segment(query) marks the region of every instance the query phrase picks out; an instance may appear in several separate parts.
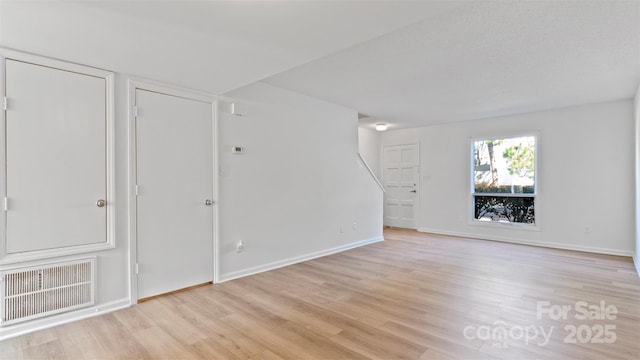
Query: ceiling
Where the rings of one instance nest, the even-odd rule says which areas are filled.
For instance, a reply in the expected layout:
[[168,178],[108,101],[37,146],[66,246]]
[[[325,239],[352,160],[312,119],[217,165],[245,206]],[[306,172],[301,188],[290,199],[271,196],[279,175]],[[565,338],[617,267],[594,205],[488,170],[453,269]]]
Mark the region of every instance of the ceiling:
[[138,0],[120,1],[53,1],[0,0],[0,46],[94,66],[121,73],[186,87],[217,95],[374,38],[419,21],[436,16],[460,5],[455,3],[337,1],[142,1]]
[[513,2],[480,2],[468,3],[431,19],[409,26],[266,79],[268,83],[294,90],[353,108],[370,117],[359,121],[370,128],[377,122],[386,122],[394,129],[507,115],[633,97],[640,78],[640,1],[614,2]]
[[24,1],[0,0],[0,46],[108,69],[120,73],[186,87],[213,94],[220,94],[260,80],[352,108],[368,116],[359,120],[363,126],[385,121],[394,129],[505,115],[633,97],[640,78],[640,1],[544,1],[234,1]]

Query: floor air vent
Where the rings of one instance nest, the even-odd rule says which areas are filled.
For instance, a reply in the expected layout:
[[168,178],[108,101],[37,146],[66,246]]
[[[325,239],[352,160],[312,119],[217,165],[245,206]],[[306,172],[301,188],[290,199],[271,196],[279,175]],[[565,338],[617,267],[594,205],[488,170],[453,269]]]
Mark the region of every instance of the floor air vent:
[[5,270],[0,272],[2,281],[1,294],[2,317],[0,325],[4,326],[68,311],[92,305],[94,301],[95,257],[77,260],[47,264],[25,268]]

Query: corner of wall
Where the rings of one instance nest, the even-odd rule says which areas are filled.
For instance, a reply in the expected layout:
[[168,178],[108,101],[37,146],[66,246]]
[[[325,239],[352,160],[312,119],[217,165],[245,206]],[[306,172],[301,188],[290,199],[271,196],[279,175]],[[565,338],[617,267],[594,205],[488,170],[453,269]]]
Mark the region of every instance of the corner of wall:
[[635,236],[634,263],[639,276],[640,276],[640,197],[640,83],[639,83],[634,100],[635,148],[635,218],[636,222],[635,231]]

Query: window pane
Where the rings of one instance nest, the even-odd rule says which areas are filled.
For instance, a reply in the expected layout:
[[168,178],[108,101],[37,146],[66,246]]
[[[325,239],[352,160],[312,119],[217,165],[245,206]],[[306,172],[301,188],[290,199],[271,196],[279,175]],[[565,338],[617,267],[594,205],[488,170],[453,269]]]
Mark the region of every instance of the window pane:
[[535,190],[535,136],[512,138],[479,140],[474,142],[474,193],[524,193],[533,194]]
[[535,224],[535,197],[511,197],[489,196],[474,196],[475,208],[475,214],[474,216],[476,220],[492,222],[505,222]]

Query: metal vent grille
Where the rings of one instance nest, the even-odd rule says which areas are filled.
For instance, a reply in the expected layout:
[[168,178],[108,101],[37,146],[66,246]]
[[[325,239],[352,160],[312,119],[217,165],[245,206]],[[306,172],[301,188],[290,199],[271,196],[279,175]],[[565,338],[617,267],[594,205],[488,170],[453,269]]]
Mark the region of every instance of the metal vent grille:
[[94,292],[95,258],[88,258],[71,261],[47,264],[25,268],[6,270],[0,272],[2,280],[1,295],[2,316],[0,324],[3,326],[51,315],[89,306],[94,304]]

